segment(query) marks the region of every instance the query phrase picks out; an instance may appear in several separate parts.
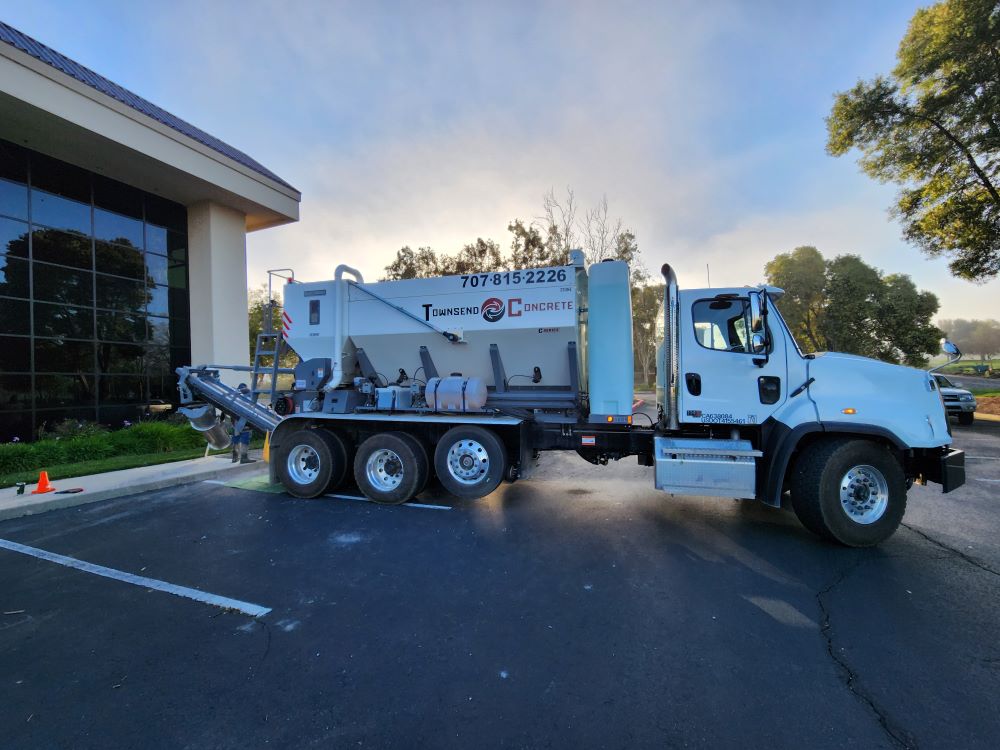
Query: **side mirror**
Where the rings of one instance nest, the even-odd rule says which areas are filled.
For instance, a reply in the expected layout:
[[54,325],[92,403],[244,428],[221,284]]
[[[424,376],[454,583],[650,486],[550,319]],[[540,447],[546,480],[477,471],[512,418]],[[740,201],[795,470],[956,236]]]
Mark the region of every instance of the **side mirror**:
[[766,314],[766,303],[761,292],[752,290],[749,294],[749,317],[750,331],[751,335],[764,332],[764,317]]
[[760,354],[765,352],[767,347],[765,338],[761,333],[754,333],[751,337],[751,351],[755,354]]
[[767,312],[767,297],[766,292],[759,290],[749,291],[749,304],[750,350],[752,354],[764,356],[760,358],[756,358],[752,361],[759,367],[763,367],[769,360],[766,322]]
[[950,357],[957,359],[962,356],[960,349],[954,343],[947,339],[942,339],[941,344],[942,351]]

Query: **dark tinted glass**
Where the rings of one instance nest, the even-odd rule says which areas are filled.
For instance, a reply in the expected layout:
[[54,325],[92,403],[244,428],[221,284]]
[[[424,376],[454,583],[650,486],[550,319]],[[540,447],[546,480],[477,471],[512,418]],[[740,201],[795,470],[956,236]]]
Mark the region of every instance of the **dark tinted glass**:
[[160,377],[169,377],[172,372],[170,365],[170,351],[168,346],[147,346],[145,353],[146,372],[150,375]]
[[152,283],[163,286],[167,285],[168,273],[168,261],[166,257],[150,253],[146,253],[146,261],[147,273]]
[[35,152],[31,152],[30,157],[32,190],[38,189],[53,194],[87,204],[91,202],[91,175],[86,170]]
[[126,375],[101,375],[99,389],[99,397],[102,404],[115,403],[122,404],[143,402],[146,398],[146,378],[142,376]]
[[23,149],[0,139],[0,214],[25,219],[27,218],[27,156]]
[[177,379],[175,375],[155,376],[150,377],[149,381],[150,395],[150,401],[159,400],[174,404],[178,404],[179,396],[177,385]]
[[142,248],[143,243],[143,225],[141,220],[129,217],[103,209],[95,209],[94,220],[94,232],[95,238]]
[[42,190],[33,188],[31,192],[32,218],[33,223],[55,228],[78,231],[87,235],[91,234],[91,208],[89,204],[81,202]]
[[148,223],[183,233],[187,232],[187,212],[183,206],[152,195],[146,194],[145,199],[146,219]]
[[35,299],[78,305],[93,305],[93,272],[69,269],[41,263],[35,263],[33,277],[34,295]]
[[168,232],[168,254],[171,259],[181,262],[186,262],[188,258],[187,247],[187,238],[186,234],[183,235],[172,232]]
[[29,257],[28,250],[28,225],[22,222],[4,218],[0,218],[0,255],[4,255],[26,259]]
[[63,336],[71,338],[88,339],[93,339],[93,309],[42,303],[35,302],[34,309],[35,335],[39,336],[58,337]]
[[32,435],[32,418],[30,412],[11,412],[5,413],[0,422],[0,442],[27,441],[31,439]]
[[187,290],[181,289],[169,289],[169,309],[171,317],[176,317],[189,318],[189,296]]
[[168,283],[170,287],[180,289],[187,289],[187,264],[175,261],[170,261],[168,272]]
[[[170,357],[171,358],[170,367],[171,371],[175,371],[179,367],[189,366],[192,365],[190,348],[177,347],[177,348],[172,347]],[[200,363],[203,364],[211,364],[209,363]]]
[[100,343],[98,347],[98,358],[99,370],[103,373],[142,373],[144,369],[144,360],[145,350],[142,345],[118,344],[112,344]]
[[165,316],[170,313],[167,287],[150,287],[148,291],[149,298],[147,308],[148,314]]
[[169,230],[163,227],[146,224],[146,247],[147,251],[168,255],[175,260],[183,262],[187,260],[187,247],[186,234]]
[[141,221],[143,216],[143,196],[142,191],[119,182],[97,175],[93,175],[94,204],[96,208],[110,211],[121,216],[136,219]]
[[99,413],[99,422],[114,429],[125,427],[140,421],[146,415],[146,406],[144,402],[129,406],[118,405],[110,406],[102,403]]
[[90,374],[95,370],[94,363],[94,348],[92,343],[87,341],[75,341],[59,339],[49,339],[35,338],[35,372],[72,373],[83,373]]
[[[31,378],[27,375],[0,375],[0,410],[4,411],[31,408]],[[5,421],[0,418],[0,422]]]
[[0,372],[9,373],[16,372],[31,373],[30,348],[30,339],[25,337],[0,336]]
[[93,265],[91,246],[92,242],[90,236],[74,232],[65,232],[48,229],[36,230],[32,233],[32,256],[34,260],[88,270],[92,269]]
[[35,422],[38,427],[51,430],[60,423],[68,419],[75,420],[79,422],[95,422],[97,417],[96,410],[92,408],[52,409],[40,410],[36,412]]
[[79,406],[94,402],[94,377],[90,375],[85,376],[73,375],[35,375],[36,408],[47,408],[67,406]]
[[147,335],[145,318],[142,314],[125,312],[121,313],[97,311],[97,337],[102,340],[140,343],[146,340]]
[[159,344],[169,344],[171,337],[171,329],[169,318],[148,316],[149,337],[151,342]]
[[111,274],[143,280],[145,273],[145,267],[141,251],[135,247],[114,244],[98,241],[95,248],[96,270],[102,273]]
[[30,317],[29,302],[22,300],[17,300],[0,297],[0,333],[30,334]]
[[97,306],[101,307],[142,313],[147,296],[142,282],[97,274]]
[[29,265],[27,261],[0,255],[0,295],[25,298],[29,297]]
[[190,325],[189,320],[173,318],[170,323],[170,343],[175,346],[190,346]]

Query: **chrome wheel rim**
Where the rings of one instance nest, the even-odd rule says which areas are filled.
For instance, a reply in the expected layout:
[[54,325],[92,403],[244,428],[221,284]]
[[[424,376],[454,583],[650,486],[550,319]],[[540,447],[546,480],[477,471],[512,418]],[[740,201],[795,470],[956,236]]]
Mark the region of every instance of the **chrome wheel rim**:
[[319,473],[320,459],[316,450],[307,444],[296,445],[290,452],[287,461],[287,473],[296,484],[305,485],[310,483],[316,479]]
[[382,448],[371,453],[366,462],[366,476],[370,485],[379,491],[386,492],[394,490],[401,484],[403,477],[403,464],[398,454],[392,450]]
[[853,467],[846,472],[840,483],[840,502],[845,514],[854,522],[865,525],[871,524],[879,520],[884,514],[888,506],[889,496],[888,483],[881,471],[871,465],[859,465]]
[[474,485],[481,481],[488,473],[490,466],[490,461],[488,452],[484,446],[476,440],[464,439],[453,444],[448,451],[447,459],[448,471],[452,478],[464,485]]

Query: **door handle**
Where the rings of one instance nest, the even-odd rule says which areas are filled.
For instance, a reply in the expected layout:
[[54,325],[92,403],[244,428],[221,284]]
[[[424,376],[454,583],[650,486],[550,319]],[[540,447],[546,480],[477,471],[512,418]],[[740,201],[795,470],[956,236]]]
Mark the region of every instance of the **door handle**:
[[693,396],[700,396],[702,391],[701,376],[697,373],[685,373],[685,381],[688,392]]

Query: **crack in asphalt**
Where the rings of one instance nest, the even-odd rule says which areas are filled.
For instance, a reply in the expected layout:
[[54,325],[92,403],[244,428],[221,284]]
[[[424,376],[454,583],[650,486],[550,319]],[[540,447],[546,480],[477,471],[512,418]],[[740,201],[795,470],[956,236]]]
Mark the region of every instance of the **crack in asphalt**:
[[944,543],[915,527],[905,523],[901,523],[902,526],[918,535],[927,541],[940,548],[960,558],[971,565],[993,575],[1000,576],[1000,572],[985,564],[977,560],[963,551]]
[[824,598],[841,584],[865,562],[870,558],[863,552],[857,554],[853,562],[847,566],[825,587],[816,592],[815,597],[821,612],[820,633],[825,642],[827,654],[837,667],[844,684],[851,693],[869,708],[884,731],[895,746],[909,750],[915,750],[918,746],[916,741],[908,732],[891,724],[887,711],[876,702],[875,698],[858,684],[858,674],[850,665],[845,658],[838,654],[834,646],[830,609]]

